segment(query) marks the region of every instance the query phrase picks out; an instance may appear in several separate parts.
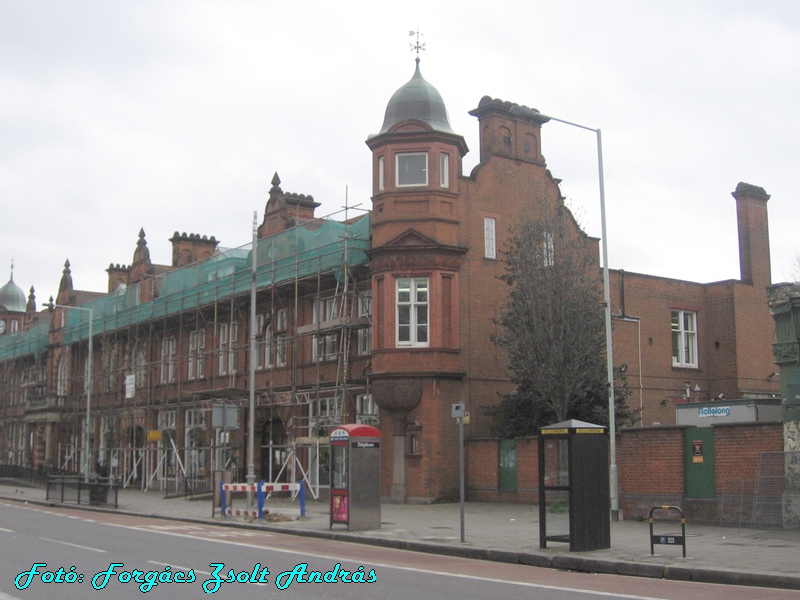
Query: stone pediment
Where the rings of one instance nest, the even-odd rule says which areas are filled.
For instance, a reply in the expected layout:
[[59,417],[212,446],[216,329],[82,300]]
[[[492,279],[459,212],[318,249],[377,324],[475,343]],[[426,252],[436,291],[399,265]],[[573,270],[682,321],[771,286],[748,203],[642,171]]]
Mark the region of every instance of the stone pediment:
[[390,241],[384,246],[389,247],[413,247],[428,246],[428,247],[441,246],[436,241],[421,233],[413,229],[409,229],[404,232]]

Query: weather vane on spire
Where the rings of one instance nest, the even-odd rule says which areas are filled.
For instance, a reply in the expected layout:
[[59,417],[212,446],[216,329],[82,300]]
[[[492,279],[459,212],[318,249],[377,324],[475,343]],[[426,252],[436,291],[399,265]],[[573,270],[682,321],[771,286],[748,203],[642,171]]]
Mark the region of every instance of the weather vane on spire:
[[416,36],[416,43],[410,43],[410,47],[411,51],[415,51],[417,55],[416,60],[417,64],[419,61],[419,55],[420,51],[424,51],[426,49],[424,43],[420,43],[420,35],[421,35],[417,27],[417,31],[409,31],[409,36]]

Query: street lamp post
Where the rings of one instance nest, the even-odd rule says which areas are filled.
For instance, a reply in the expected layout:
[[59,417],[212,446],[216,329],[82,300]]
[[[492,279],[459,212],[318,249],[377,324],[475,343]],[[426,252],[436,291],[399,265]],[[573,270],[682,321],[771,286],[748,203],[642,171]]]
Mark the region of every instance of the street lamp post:
[[[256,292],[258,228],[257,223],[257,212],[254,212],[252,231],[251,274],[250,319],[250,350],[249,373],[249,402],[248,425],[247,468],[246,482],[251,487],[255,482],[254,459],[255,382],[256,360]],[[252,494],[248,491],[249,504],[252,505]]]
[[604,302],[605,308],[605,327],[607,351],[607,375],[610,448],[610,494],[612,518],[615,522],[619,520],[618,483],[617,477],[616,446],[615,400],[613,353],[612,344],[612,326],[608,261],[608,253],[605,202],[604,177],[601,130],[579,124],[547,115],[541,115],[543,118],[596,133],[597,145],[601,223],[601,247],[603,263]]
[[89,312],[88,353],[87,377],[88,381],[86,388],[86,418],[83,444],[84,462],[84,479],[87,484],[90,480],[90,446],[92,390],[93,386],[93,307],[82,307],[56,304],[55,306],[63,309],[85,311]]

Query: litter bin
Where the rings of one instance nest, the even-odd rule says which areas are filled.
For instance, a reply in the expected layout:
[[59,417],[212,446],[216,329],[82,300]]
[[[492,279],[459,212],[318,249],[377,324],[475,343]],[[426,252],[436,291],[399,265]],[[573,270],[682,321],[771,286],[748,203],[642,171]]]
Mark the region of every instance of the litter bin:
[[108,498],[109,484],[98,480],[89,484],[89,497],[91,505],[100,505],[107,504]]

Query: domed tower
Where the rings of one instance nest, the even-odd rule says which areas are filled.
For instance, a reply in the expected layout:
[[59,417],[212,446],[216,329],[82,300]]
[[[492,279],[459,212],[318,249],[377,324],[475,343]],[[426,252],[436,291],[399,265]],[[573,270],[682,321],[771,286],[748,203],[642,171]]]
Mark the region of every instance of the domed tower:
[[5,335],[11,333],[20,329],[27,309],[27,300],[24,291],[13,281],[13,265],[10,279],[4,286],[0,287],[0,335]]
[[466,141],[452,130],[441,94],[421,76],[418,57],[413,77],[395,92],[387,105],[382,129],[366,140],[373,157],[373,209],[371,215],[372,239],[370,255],[373,302],[372,337],[373,347],[371,364],[374,399],[390,418],[381,422],[385,445],[383,472],[392,474],[383,491],[397,502],[442,496],[442,481],[428,469],[438,454],[443,422],[442,406],[460,395],[463,375],[459,369],[459,275],[467,249],[459,242],[463,212],[458,191],[462,157],[467,153]]
[[410,227],[429,237],[443,243],[456,244],[459,219],[458,194],[458,177],[461,173],[461,160],[468,150],[464,138],[452,131],[444,102],[437,89],[423,78],[417,57],[414,76],[393,94],[386,108],[383,125],[379,133],[369,136],[367,143],[373,153],[373,246],[382,246]]

